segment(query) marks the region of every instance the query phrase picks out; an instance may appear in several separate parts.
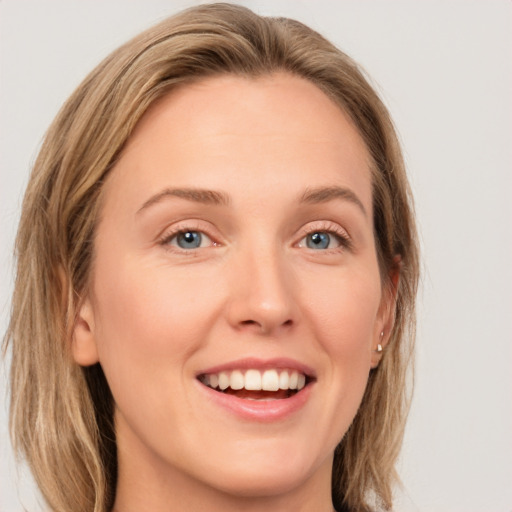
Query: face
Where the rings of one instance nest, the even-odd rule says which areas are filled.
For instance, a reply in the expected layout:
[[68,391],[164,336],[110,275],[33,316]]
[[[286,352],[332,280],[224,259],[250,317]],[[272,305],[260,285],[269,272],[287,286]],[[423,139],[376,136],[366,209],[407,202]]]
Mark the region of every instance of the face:
[[102,210],[95,240],[96,254],[89,295],[81,310],[73,344],[75,360],[83,366],[100,361],[113,394],[121,476],[136,467],[140,478],[146,474],[176,482],[189,482],[237,495],[251,496],[285,492],[318,479],[330,481],[333,450],[347,430],[360,404],[381,332],[388,326],[391,308],[382,290],[373,233],[370,161],[365,145],[347,116],[315,85],[284,73],[256,79],[228,76],[212,78],[174,91],[147,111],[105,184]]

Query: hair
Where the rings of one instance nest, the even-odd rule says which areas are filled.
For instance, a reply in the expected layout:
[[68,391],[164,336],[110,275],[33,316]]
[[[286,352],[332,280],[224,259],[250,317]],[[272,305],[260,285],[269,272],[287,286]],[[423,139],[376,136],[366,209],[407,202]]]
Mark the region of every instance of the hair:
[[[82,368],[73,361],[70,348],[75,319],[82,299],[87,294],[94,249],[95,229],[101,204],[102,185],[142,115],[156,101],[180,85],[225,73],[254,78],[282,71],[313,82],[350,117],[368,148],[372,161],[374,235],[384,293],[396,293],[395,323],[379,367],[372,370],[359,411],[335,452],[332,480],[333,505],[359,512],[374,508],[391,509],[393,487],[397,480],[395,464],[400,448],[410,399],[410,372],[415,331],[415,300],[419,273],[418,252],[412,201],[398,139],[389,114],[357,64],[311,28],[288,18],[260,17],[242,6],[216,4],[194,7],[169,18],[141,34],[115,51],[91,72],[63,106],[48,131],[34,165],[24,199],[15,250],[17,268],[10,323],[4,341],[4,349],[12,349],[10,425],[14,449],[27,459],[41,492],[55,512],[83,511],[106,512],[113,507],[117,475],[116,445],[113,424],[113,399],[100,365]],[[389,276],[398,266],[400,277],[395,289]]]

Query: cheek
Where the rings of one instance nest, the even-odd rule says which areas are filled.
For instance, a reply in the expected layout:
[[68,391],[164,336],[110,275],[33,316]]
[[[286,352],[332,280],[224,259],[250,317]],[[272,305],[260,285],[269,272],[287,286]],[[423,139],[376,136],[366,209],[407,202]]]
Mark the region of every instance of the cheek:
[[323,287],[317,286],[322,283],[318,279],[315,286],[308,285],[308,312],[315,330],[315,337],[321,345],[322,351],[328,360],[326,366],[330,368],[333,385],[338,386],[342,395],[353,393],[362,395],[371,366],[371,358],[374,338],[377,326],[381,294],[379,273],[375,266],[368,265],[359,269],[341,270],[335,279],[326,279]]
[[[127,380],[143,382],[145,387],[154,382],[171,385],[187,371],[187,357],[204,343],[209,326],[205,312],[215,307],[215,297],[208,286],[198,294],[197,283],[183,272],[176,274],[157,267],[146,267],[139,262],[136,269],[130,263],[115,266],[98,265],[95,282],[95,333],[100,359],[114,394],[117,388],[124,386]],[[168,371],[174,367],[176,371]]]
[[314,330],[311,338],[316,340],[316,353],[321,354],[322,362],[319,366],[322,370],[319,380],[323,401],[321,409],[316,414],[318,424],[327,425],[327,430],[324,435],[325,443],[333,450],[347,431],[359,408],[366,387],[371,366],[372,345],[379,310],[381,289],[378,268],[368,264],[360,267],[352,266],[327,272],[323,275],[317,274],[314,279],[303,280],[302,285],[307,302],[303,301],[304,318]]
[[323,283],[317,279],[307,285],[308,308],[315,320],[316,327],[323,333],[322,338],[328,342],[331,350],[350,351],[361,352],[361,348],[367,348],[371,345],[378,314],[381,296],[380,280],[378,271],[373,270],[370,265],[360,269],[340,270],[337,276],[327,275]]

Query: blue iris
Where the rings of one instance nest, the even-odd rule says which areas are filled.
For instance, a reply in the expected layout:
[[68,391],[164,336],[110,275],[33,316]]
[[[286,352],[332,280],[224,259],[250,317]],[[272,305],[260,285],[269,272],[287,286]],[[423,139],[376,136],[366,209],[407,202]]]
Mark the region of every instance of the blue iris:
[[179,233],[176,238],[176,242],[179,247],[183,249],[191,249],[200,248],[202,241],[202,236],[200,232],[194,231],[186,231],[188,232]]
[[309,234],[306,238],[306,244],[308,248],[315,249],[325,249],[329,247],[330,243],[330,237],[328,233],[322,232],[314,232],[316,233]]

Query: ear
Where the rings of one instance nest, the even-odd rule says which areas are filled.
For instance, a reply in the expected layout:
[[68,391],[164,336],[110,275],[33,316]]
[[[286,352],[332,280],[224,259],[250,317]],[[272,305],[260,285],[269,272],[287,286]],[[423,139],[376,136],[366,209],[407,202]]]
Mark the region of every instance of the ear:
[[378,313],[372,346],[371,363],[371,368],[376,368],[380,362],[391,337],[391,334],[394,326],[397,296],[400,276],[401,262],[400,256],[394,257],[394,264],[389,274],[388,284],[383,291],[381,302]]
[[72,346],[72,354],[75,362],[82,366],[89,366],[97,363],[99,359],[96,341],[94,334],[94,313],[90,300],[86,299],[80,307],[73,330],[73,334],[71,342]]

